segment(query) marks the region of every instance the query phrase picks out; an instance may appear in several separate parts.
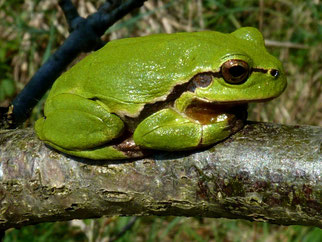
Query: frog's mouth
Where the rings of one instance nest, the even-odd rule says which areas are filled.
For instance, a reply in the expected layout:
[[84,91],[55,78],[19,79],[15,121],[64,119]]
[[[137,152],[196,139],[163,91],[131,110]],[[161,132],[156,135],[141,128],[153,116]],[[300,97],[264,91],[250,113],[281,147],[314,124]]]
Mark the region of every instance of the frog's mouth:
[[185,110],[185,114],[190,118],[194,120],[203,125],[211,124],[221,122],[228,122],[229,125],[233,127],[242,123],[247,119],[247,103],[210,103],[199,100],[194,100]]

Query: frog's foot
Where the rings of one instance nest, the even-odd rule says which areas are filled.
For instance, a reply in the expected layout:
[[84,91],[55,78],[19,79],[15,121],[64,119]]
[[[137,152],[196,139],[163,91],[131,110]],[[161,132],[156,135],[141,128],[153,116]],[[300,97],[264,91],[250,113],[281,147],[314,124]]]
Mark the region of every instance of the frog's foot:
[[112,141],[104,145],[89,149],[77,150],[72,150],[63,148],[52,143],[46,140],[45,143],[58,150],[68,154],[80,157],[97,160],[103,160],[110,159],[108,160],[121,159],[134,158],[138,158],[146,156],[151,153],[147,150],[143,149],[135,144],[134,140],[133,140],[132,136],[124,139],[124,136],[121,137]]
[[172,109],[164,109],[148,117],[139,124],[134,133],[133,137],[136,144],[144,148],[162,150],[167,150],[171,151],[192,149],[198,147],[207,146],[225,139],[242,128],[247,115],[246,106],[244,105],[232,106],[228,105],[218,105],[214,106],[202,103],[197,103],[190,106],[186,111],[186,113],[180,113]]
[[116,149],[112,146],[108,145],[104,145],[89,149],[77,150],[66,149],[62,147],[48,141],[43,141],[47,144],[55,149],[67,154],[84,158],[96,160],[106,160],[125,159],[130,158],[123,152]]
[[202,138],[199,145],[203,146],[215,143],[222,140],[235,133],[239,131],[244,125],[247,118],[247,104],[223,103],[208,103],[197,100],[193,102],[186,108],[185,113],[188,117],[196,121],[202,125]]

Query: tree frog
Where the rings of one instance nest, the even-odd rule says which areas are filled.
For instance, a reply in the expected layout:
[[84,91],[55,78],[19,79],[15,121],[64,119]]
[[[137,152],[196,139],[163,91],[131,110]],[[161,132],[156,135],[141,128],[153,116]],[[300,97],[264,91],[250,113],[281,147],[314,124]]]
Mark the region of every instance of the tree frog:
[[212,145],[228,137],[242,128],[247,116],[247,102],[267,101],[280,95],[288,84],[280,61],[267,52],[262,35],[256,28],[244,27],[229,34],[211,31],[187,33],[157,34],[143,37],[129,38],[111,41],[99,50],[89,55],[58,78],[51,89],[44,108],[44,117],[38,120],[35,125],[36,132],[41,140],[58,150],[71,155],[92,159],[120,159],[145,156],[148,150],[181,151]]

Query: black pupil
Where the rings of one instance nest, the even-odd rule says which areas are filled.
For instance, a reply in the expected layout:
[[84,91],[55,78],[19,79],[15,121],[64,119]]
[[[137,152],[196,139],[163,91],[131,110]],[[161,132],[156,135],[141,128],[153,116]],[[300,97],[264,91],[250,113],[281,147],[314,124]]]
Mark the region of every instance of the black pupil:
[[234,66],[229,69],[229,73],[234,77],[239,77],[244,74],[246,70],[241,66]]

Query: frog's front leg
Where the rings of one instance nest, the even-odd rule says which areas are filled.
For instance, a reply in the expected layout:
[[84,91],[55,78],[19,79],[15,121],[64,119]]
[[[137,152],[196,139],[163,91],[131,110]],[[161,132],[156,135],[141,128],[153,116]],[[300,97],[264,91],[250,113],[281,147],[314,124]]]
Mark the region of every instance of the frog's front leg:
[[40,139],[51,146],[66,153],[92,159],[107,159],[128,158],[125,154],[119,151],[113,146],[107,143],[123,134],[124,127],[124,123],[118,116],[107,111],[99,102],[91,100],[72,94],[61,94],[49,99],[46,104],[45,111],[45,117],[40,119],[36,122],[35,129]]
[[[144,148],[173,151],[176,150],[185,150],[208,145],[215,143],[226,138],[234,132],[236,132],[236,129],[232,129],[232,123],[231,118],[227,116],[223,116],[219,117],[218,121],[212,122],[214,123],[203,124],[198,121],[188,117],[184,114],[179,113],[173,109],[163,109],[147,118],[140,123],[134,132],[133,137],[136,144]],[[236,126],[234,122],[233,126]]]

